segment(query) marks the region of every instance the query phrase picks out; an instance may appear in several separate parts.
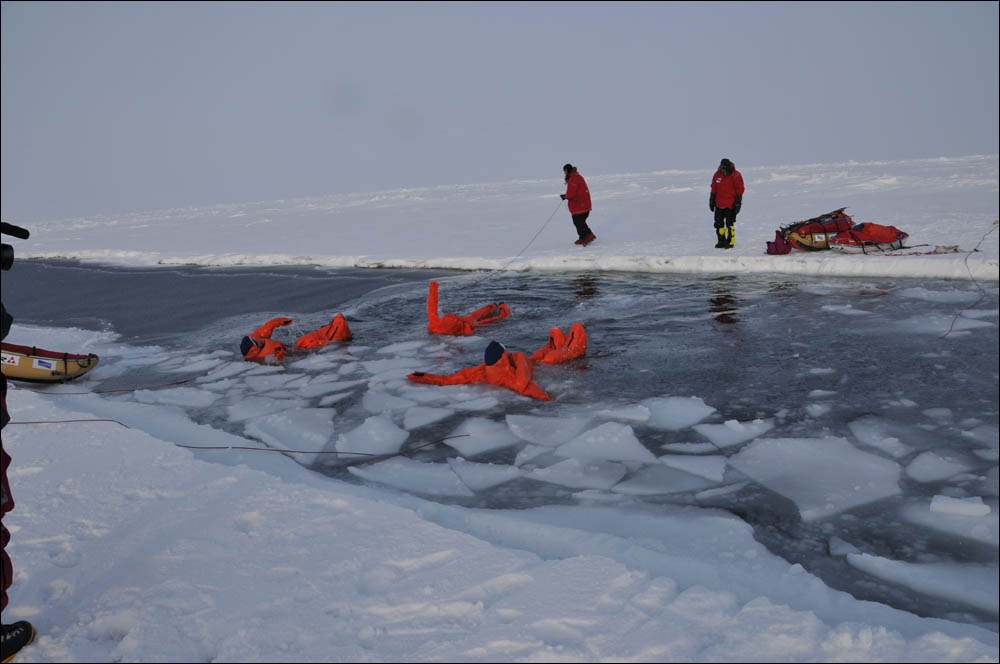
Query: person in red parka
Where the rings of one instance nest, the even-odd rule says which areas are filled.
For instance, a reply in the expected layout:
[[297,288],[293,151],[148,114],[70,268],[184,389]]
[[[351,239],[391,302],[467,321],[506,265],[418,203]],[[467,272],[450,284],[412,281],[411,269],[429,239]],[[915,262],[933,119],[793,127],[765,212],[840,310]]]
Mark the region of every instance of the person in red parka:
[[439,316],[438,309],[438,297],[439,283],[431,280],[427,302],[428,325],[427,330],[432,333],[450,335],[471,335],[475,333],[475,327],[502,319],[510,315],[510,308],[505,303],[491,303],[465,316],[449,313]]
[[[240,350],[245,360],[262,360],[272,356],[279,361],[283,360],[288,350],[285,344],[270,338],[276,329],[293,323],[292,319],[285,317],[279,317],[270,320],[253,332],[243,338],[240,346]],[[295,344],[297,348],[308,349],[322,346],[332,341],[345,341],[351,339],[352,335],[346,320],[340,312],[328,324],[299,338]]]
[[709,209],[714,212],[714,226],[717,236],[716,248],[732,248],[735,243],[734,227],[737,215],[740,211],[745,187],[741,173],[735,169],[734,163],[727,158],[723,158],[712,179],[709,203]]
[[438,385],[449,385],[479,383],[489,383],[511,389],[525,396],[545,401],[553,400],[540,387],[531,380],[533,371],[533,362],[523,353],[509,351],[500,343],[492,341],[485,350],[484,363],[447,375],[416,372],[410,374],[406,377],[413,382]]
[[560,195],[562,199],[568,201],[568,207],[579,237],[574,244],[586,246],[597,238],[588,225],[587,220],[592,209],[590,194],[587,184],[582,176],[572,164],[568,163],[563,166],[567,188],[565,193]]

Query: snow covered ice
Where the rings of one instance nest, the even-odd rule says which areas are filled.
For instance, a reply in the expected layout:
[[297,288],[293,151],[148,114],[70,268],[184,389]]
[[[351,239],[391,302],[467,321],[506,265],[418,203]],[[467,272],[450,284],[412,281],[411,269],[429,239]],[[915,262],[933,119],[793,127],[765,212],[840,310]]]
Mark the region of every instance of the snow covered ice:
[[[7,516],[15,578],[4,620],[29,619],[40,629],[37,642],[17,657],[19,661],[570,661],[783,660],[998,661],[997,325],[998,321],[997,156],[905,162],[740,168],[749,182],[735,250],[713,250],[703,192],[710,173],[676,171],[590,177],[597,243],[574,248],[565,209],[517,260],[511,260],[554,209],[561,182],[536,181],[413,190],[24,224],[33,232],[4,281],[4,301],[17,320],[7,342],[101,355],[101,365],[77,383],[41,387],[12,383],[7,401],[15,423],[3,430],[16,509]],[[20,271],[95,270],[95,262],[220,280],[237,264],[288,267],[337,284],[333,268],[384,267],[467,271],[441,275],[441,311],[464,311],[503,298],[514,313],[467,339],[426,334],[426,281],[396,283],[340,301],[320,287],[304,310],[225,309],[169,330],[148,331],[134,313],[88,325],[84,315],[58,302],[61,324],[17,300]],[[855,217],[908,230],[912,244],[957,244],[976,253],[896,256],[764,255],[776,227],[847,203]],[[449,372],[478,364],[490,338],[529,354],[545,343],[549,329],[581,320],[588,329],[588,354],[566,365],[536,367],[533,378],[556,399],[544,404],[489,385],[428,386],[405,380],[411,371]],[[343,310],[356,338],[271,365],[245,364],[235,350],[240,337],[273,315],[290,315],[303,331]],[[257,226],[278,223],[299,229],[277,255]],[[451,232],[473,220],[500,229],[503,243]],[[423,233],[403,240],[390,230],[407,214],[421,219]],[[62,268],[56,257],[83,261]]]

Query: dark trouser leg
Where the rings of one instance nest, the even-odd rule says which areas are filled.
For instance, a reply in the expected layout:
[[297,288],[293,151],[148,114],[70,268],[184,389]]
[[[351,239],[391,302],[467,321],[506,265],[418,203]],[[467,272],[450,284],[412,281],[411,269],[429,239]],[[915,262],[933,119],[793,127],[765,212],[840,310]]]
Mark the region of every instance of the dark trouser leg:
[[587,224],[586,221],[590,213],[589,211],[584,213],[572,215],[572,219],[580,239],[584,238],[591,234],[591,230]]
[[716,208],[714,218],[714,226],[716,237],[716,241],[715,248],[724,248],[727,246],[726,229],[726,210],[720,208]]

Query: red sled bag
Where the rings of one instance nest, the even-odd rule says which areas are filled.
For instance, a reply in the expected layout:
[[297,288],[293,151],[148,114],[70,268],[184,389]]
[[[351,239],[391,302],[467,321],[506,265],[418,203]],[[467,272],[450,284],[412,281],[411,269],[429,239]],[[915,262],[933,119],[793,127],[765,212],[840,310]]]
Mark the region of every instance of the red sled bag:
[[903,248],[903,242],[909,235],[893,226],[888,226],[867,222],[862,222],[838,234],[829,241],[830,249],[848,253],[880,253]]
[[766,242],[766,253],[770,255],[782,255],[790,253],[792,249],[792,245],[787,241],[780,230],[776,230],[775,233],[775,240]]

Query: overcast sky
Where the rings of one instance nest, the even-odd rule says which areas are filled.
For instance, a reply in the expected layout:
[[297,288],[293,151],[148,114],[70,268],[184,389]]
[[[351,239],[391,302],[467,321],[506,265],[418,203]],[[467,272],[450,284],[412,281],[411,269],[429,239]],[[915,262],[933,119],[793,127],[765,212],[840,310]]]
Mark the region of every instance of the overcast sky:
[[11,222],[420,186],[550,178],[559,191],[563,162],[574,162],[585,175],[715,167],[724,155],[741,167],[998,153],[998,3],[722,3],[506,3],[296,3],[238,2],[204,3],[4,2],[2,13],[2,216]]

